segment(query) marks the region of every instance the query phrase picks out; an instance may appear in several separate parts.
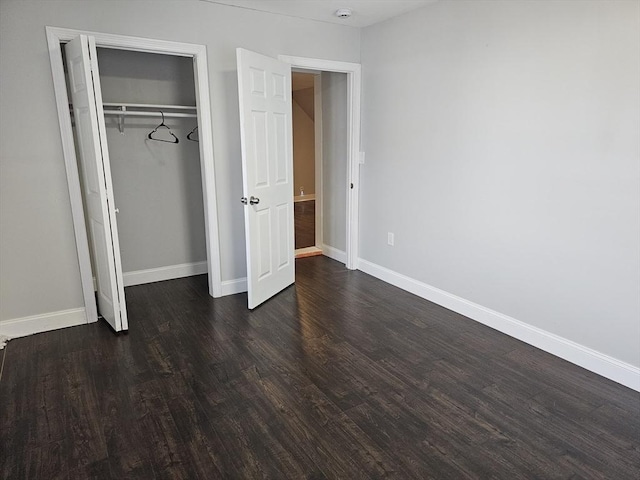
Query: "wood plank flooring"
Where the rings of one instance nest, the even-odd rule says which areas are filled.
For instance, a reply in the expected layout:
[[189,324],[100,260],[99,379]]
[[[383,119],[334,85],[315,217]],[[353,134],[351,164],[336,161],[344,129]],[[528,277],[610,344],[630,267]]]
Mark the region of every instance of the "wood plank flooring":
[[294,219],[295,241],[295,247],[296,249],[315,246],[315,200],[307,200],[309,201],[295,202],[294,205]]
[[489,478],[508,479],[602,478],[619,480],[640,478],[640,394],[605,379],[382,282],[321,256],[297,260],[297,283],[251,313],[242,294],[214,300],[207,296],[206,277],[195,277],[126,288],[131,329],[128,334],[115,335],[104,322],[11,340],[5,349],[4,369],[0,383],[0,477],[6,479],[122,479],[126,478],[251,479]]

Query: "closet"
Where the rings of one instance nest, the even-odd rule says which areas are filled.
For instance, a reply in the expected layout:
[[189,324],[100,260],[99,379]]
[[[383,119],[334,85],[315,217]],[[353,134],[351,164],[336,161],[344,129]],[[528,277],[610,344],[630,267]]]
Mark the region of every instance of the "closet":
[[[197,131],[189,135],[197,125],[192,58],[99,48],[98,59],[104,108],[105,112],[125,109],[126,115],[106,114],[105,119],[117,218],[123,271],[126,286],[142,283],[154,278],[149,271],[163,269],[167,274],[182,267],[186,272],[190,268],[198,273],[206,273],[206,254],[203,206],[199,151],[197,140]],[[161,127],[149,139],[149,134],[162,122],[161,111],[168,129]]]
[[[207,273],[207,254],[193,58],[97,47],[97,59],[110,171],[117,228],[117,241],[121,265],[124,287],[174,278]],[[91,228],[87,228],[94,277],[101,274],[91,238]],[[80,182],[87,182],[87,175],[79,161]],[[86,225],[92,224],[85,207]],[[75,142],[79,145],[77,130],[74,126]],[[86,192],[83,199],[87,203]]]

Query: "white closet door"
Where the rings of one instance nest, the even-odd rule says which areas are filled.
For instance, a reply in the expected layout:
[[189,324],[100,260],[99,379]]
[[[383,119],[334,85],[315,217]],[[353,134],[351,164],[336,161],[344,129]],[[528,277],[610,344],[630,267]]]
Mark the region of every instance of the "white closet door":
[[81,34],[65,46],[66,57],[77,138],[89,236],[93,249],[96,272],[98,311],[116,332],[128,329],[121,262],[115,214],[114,200],[106,138],[106,132],[99,79],[95,42],[93,38]]
[[243,174],[245,211],[245,226],[247,261],[248,305],[251,310],[295,282],[294,257],[292,124],[291,75],[290,65],[272,58],[239,48],[237,52]]

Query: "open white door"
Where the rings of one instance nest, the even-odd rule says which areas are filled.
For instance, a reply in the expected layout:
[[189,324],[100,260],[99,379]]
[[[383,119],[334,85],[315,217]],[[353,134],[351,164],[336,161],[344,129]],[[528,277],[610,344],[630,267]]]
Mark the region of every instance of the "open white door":
[[291,69],[289,64],[238,47],[237,53],[244,195],[242,201],[245,205],[245,225],[247,264],[248,306],[252,309],[295,282],[293,204],[293,187]]
[[122,271],[115,213],[114,200],[106,138],[106,133],[97,61],[97,54],[94,39],[81,34],[66,45],[65,49],[77,137],[89,235],[95,258],[98,305],[99,312],[115,331],[128,330]]

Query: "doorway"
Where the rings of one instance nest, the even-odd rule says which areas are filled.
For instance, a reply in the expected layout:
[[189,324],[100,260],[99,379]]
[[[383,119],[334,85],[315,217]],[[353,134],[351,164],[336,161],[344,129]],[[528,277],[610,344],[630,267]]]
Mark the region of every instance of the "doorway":
[[346,264],[347,208],[347,197],[349,188],[349,172],[347,160],[349,155],[348,119],[348,74],[340,72],[314,71],[293,68],[292,74],[293,148],[294,172],[294,214],[296,259],[323,254]]
[[[126,329],[129,301],[126,287],[207,273],[207,263],[196,107],[192,58],[116,49],[96,48],[98,69],[105,128],[104,163],[105,177],[111,177],[111,195],[107,195],[115,207],[115,219],[111,224],[114,256],[122,273],[115,278],[125,288],[116,288],[120,306],[122,329]],[[98,277],[105,268],[99,263],[97,246],[87,195],[88,174],[82,158],[78,166],[82,185],[92,264],[98,299],[98,313],[118,331],[119,327],[110,316],[111,307],[106,304],[101,283],[109,280]],[[77,144],[79,123],[74,115],[75,138]],[[75,112],[75,97],[70,83],[68,87]],[[69,63],[65,47],[65,65]]]
[[[211,118],[209,96],[209,86],[206,62],[206,50],[204,46],[80,31],[76,30],[46,27],[51,64],[67,174],[82,286],[87,322],[97,321],[98,317],[94,294],[94,277],[91,265],[91,258],[83,198],[77,160],[63,64],[62,46],[80,35],[88,35],[94,48],[98,47],[136,52],[145,52],[172,56],[189,57],[193,63],[193,77],[195,85],[195,104],[193,108],[197,122],[197,134],[202,192],[202,208],[204,219],[204,226],[206,258],[206,269],[209,279],[209,295],[216,297],[221,296],[220,261],[218,238],[218,228],[213,161],[213,150],[211,134]],[[96,96],[95,101],[98,111],[103,112],[102,99]],[[111,217],[115,219],[115,208],[112,200],[108,208],[112,209]],[[118,288],[123,288],[124,279],[120,278]],[[98,72],[97,65],[93,75]]]
[[[357,269],[358,257],[360,169],[360,165],[364,163],[364,156],[360,151],[361,65],[353,63],[283,55],[279,55],[278,59],[291,65],[292,71],[314,74],[317,78],[316,93],[321,96],[331,82],[344,83],[344,95],[340,96],[345,116],[343,125],[335,125],[336,131],[343,130],[345,134],[345,150],[342,154],[344,159],[343,165],[336,169],[333,178],[347,180],[343,182],[337,182],[336,191],[342,188],[341,197],[345,200],[337,202],[346,206],[343,210],[345,214],[334,220],[338,237],[343,236],[345,239],[344,250],[326,244],[327,233],[323,219],[325,215],[330,216],[326,203],[330,197],[326,195],[318,197],[318,192],[326,190],[326,185],[318,188],[318,181],[327,175],[321,170],[326,163],[327,152],[320,145],[320,152],[315,155],[322,159],[319,168],[316,162],[316,208],[320,214],[320,219],[316,218],[316,236],[320,233],[320,241],[316,240],[316,247],[320,247],[324,255],[344,263],[347,269]],[[332,142],[326,138],[328,133],[324,128],[320,133],[324,145]],[[320,122],[316,121],[316,129],[326,124],[327,118],[323,117]],[[316,96],[316,114],[323,109],[318,107],[320,99]]]
[[294,207],[295,258],[302,258],[310,256],[321,255],[323,251],[322,220],[323,216],[322,205],[322,119],[321,80],[319,72],[293,71],[292,72],[292,98],[294,185]]
[[293,195],[294,191],[291,76],[292,68],[305,68],[320,72],[326,71],[340,74],[345,80],[345,94],[339,107],[346,108],[346,148],[342,155],[344,167],[339,173],[345,185],[343,189],[347,211],[343,224],[346,240],[345,248],[346,268],[356,269],[357,248],[359,173],[358,165],[360,138],[360,64],[281,56],[277,59],[238,47],[237,52],[239,103],[240,107],[240,131],[244,190],[240,201],[244,206],[247,261],[247,279],[248,305],[251,310],[295,282]]

